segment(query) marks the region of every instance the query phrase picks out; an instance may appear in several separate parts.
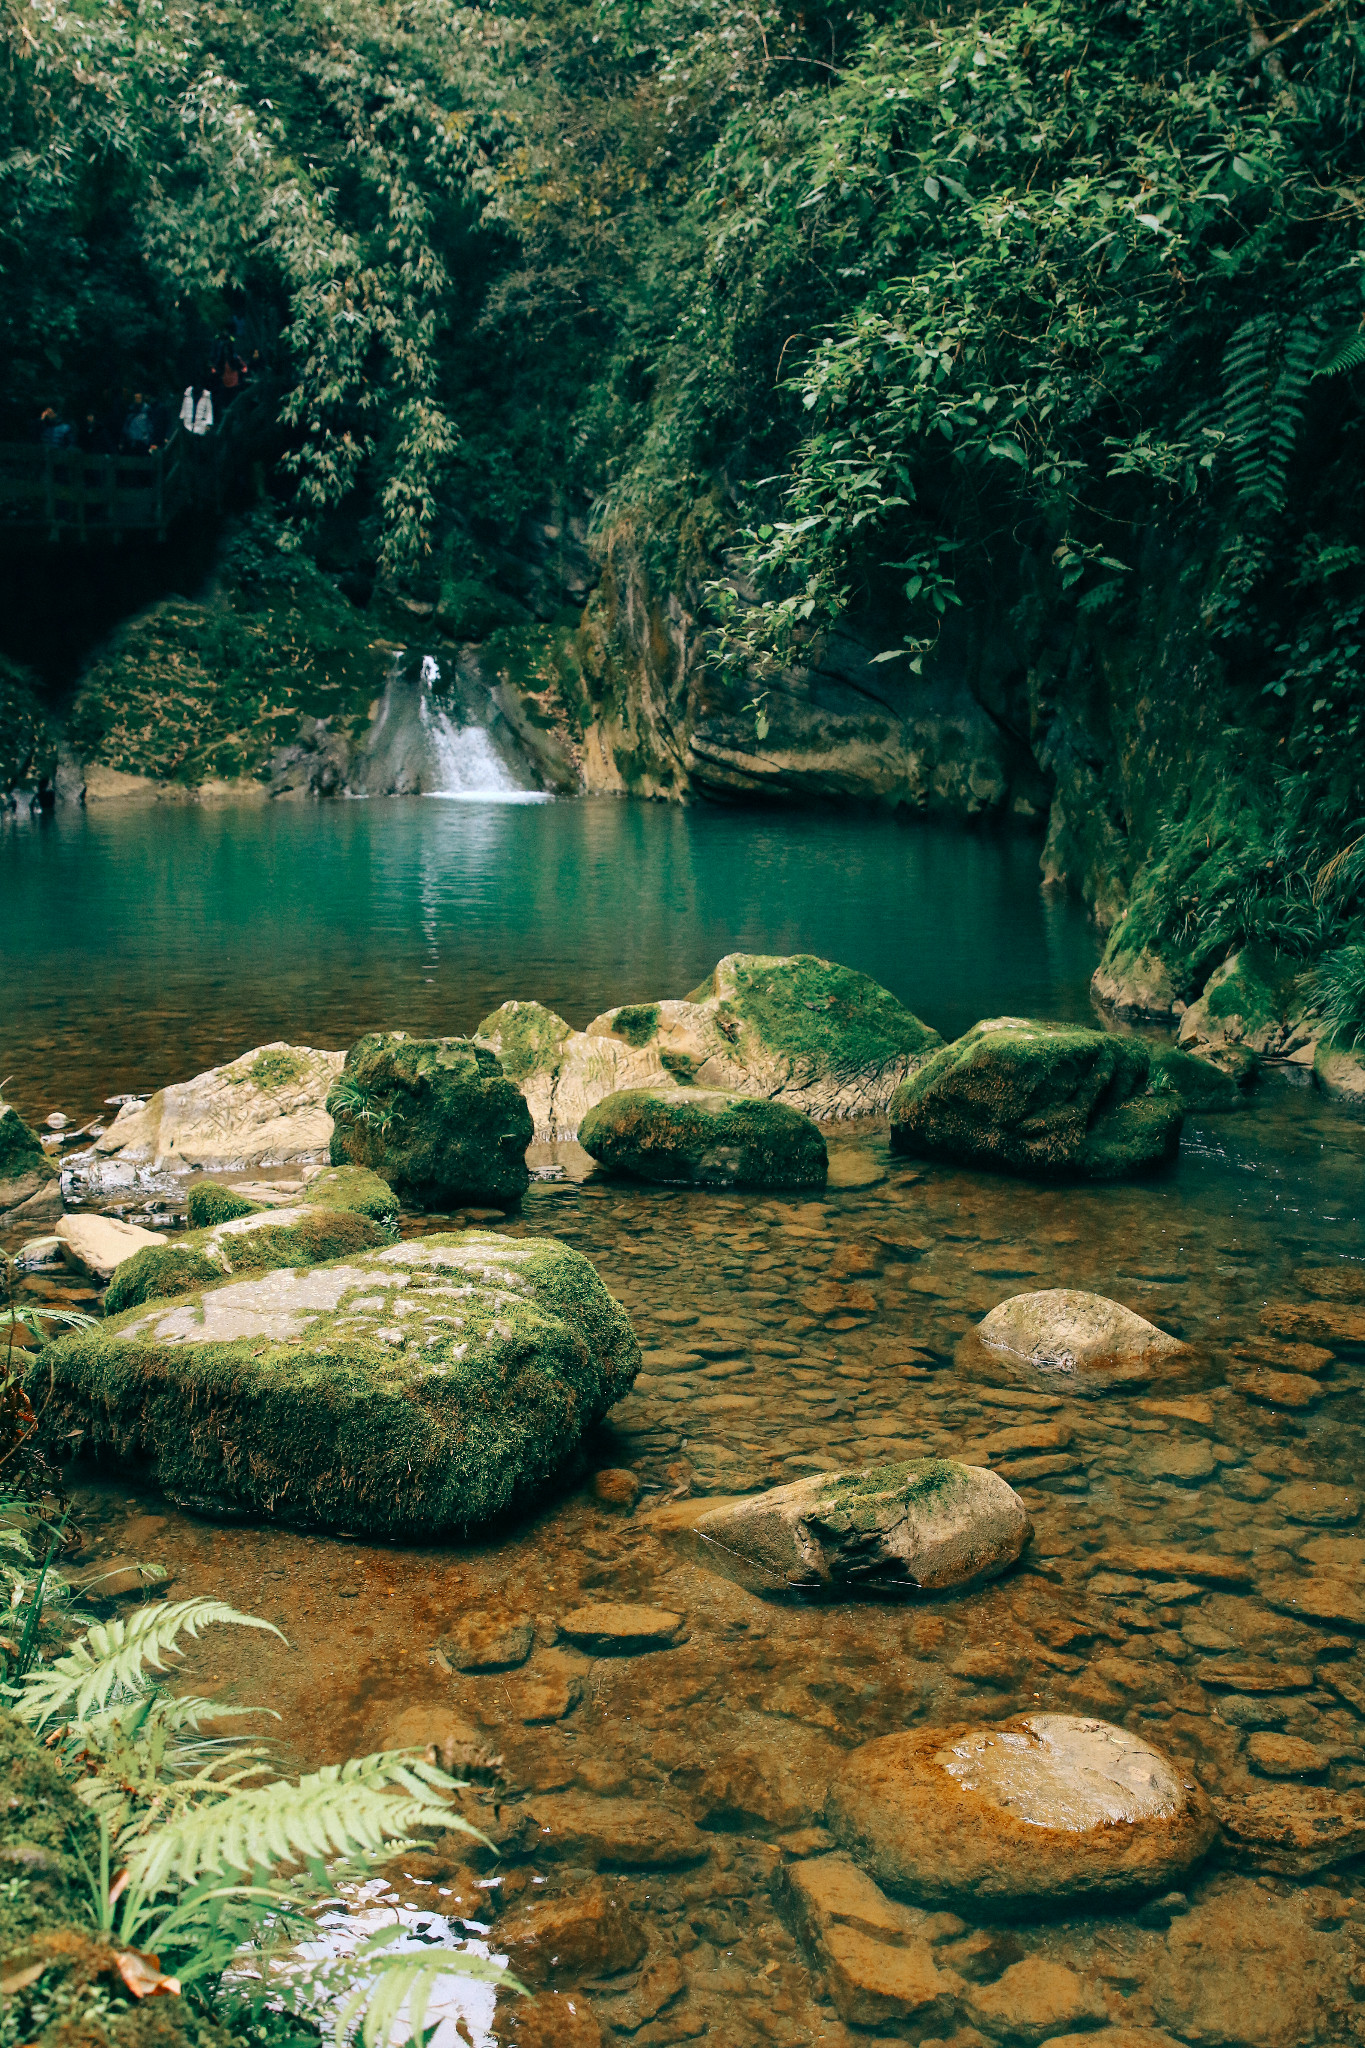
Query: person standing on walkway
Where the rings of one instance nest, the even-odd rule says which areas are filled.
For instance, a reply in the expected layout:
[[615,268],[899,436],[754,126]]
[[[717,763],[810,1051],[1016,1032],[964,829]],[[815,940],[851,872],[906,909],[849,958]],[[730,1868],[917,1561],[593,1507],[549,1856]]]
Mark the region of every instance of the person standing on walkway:
[[192,383],[186,387],[180,411],[180,419],[187,432],[201,437],[212,429],[214,422],[213,398],[207,385],[196,388]]

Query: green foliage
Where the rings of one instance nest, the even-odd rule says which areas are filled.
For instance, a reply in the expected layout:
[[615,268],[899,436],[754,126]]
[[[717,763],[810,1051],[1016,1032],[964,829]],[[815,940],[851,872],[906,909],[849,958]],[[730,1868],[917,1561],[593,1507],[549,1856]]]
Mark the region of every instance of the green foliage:
[[35,787],[42,778],[51,776],[56,766],[57,735],[37,693],[33,676],[18,664],[0,656],[0,798],[13,789]]
[[475,1832],[449,1804],[459,1783],[411,1752],[386,1752],[322,1769],[295,1782],[270,1777],[263,1749],[201,1736],[202,1723],[256,1710],[165,1694],[154,1680],[181,1635],[222,1621],[280,1632],[219,1602],[203,1600],[145,1609],[131,1622],[90,1629],[45,1671],[30,1674],[17,1699],[17,1713],[56,1745],[67,1775],[48,1789],[47,1804],[66,1803],[75,1864],[84,1873],[91,1930],[118,1949],[133,1951],[199,2014],[247,2030],[271,2007],[309,2036],[330,2006],[337,2048],[355,2028],[375,2048],[405,2019],[420,2041],[427,1996],[437,1974],[463,1974],[519,1988],[500,1966],[447,1948],[414,1957],[394,1951],[397,1927],[368,1938],[352,1953],[300,1958],[296,1944],[313,1934],[312,1911],[349,1880],[364,1875],[375,1855],[407,1845],[414,1828]]
[[1354,1050],[1365,1040],[1365,944],[1355,943],[1329,951],[1305,979],[1305,993],[1322,1019],[1328,1037],[1339,1049]]
[[262,1206],[220,1183],[205,1178],[196,1180],[190,1188],[187,1203],[187,1219],[191,1229],[200,1229],[259,1212]]

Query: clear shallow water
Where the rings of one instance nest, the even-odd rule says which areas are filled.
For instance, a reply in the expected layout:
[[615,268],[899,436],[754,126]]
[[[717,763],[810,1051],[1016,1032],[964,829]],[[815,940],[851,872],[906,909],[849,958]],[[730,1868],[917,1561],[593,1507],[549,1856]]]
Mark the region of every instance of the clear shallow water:
[[27,1113],[93,1114],[105,1096],[177,1081],[275,1038],[338,1048],[376,1027],[464,1033],[508,997],[541,1000],[580,1027],[611,1004],[687,994],[727,951],[816,952],[869,972],[947,1036],[1000,1011],[1085,1017],[1098,943],[1081,908],[1038,891],[1036,843],[836,815],[783,815],[593,801],[522,804],[398,800],[345,804],[77,813],[0,829],[1,1075],[14,1075],[14,1098]]

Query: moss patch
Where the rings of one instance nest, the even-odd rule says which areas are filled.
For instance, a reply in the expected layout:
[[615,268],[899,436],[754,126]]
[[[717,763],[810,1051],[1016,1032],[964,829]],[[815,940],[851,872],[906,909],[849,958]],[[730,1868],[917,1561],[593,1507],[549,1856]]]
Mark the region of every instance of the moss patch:
[[751,1027],[766,1050],[791,1057],[807,1057],[837,1071],[856,1072],[879,1067],[901,1058],[922,1058],[942,1044],[940,1036],[905,1008],[891,993],[864,973],[808,955],[783,957],[733,955],[720,962],[703,997],[719,996],[737,1020]]
[[1168,1092],[1177,1097],[1187,1115],[1221,1113],[1243,1106],[1244,1097],[1236,1079],[1222,1068],[1209,1061],[1171,1047],[1153,1049],[1151,1060],[1150,1085],[1154,1092]]
[[242,1078],[248,1079],[263,1089],[288,1086],[304,1078],[308,1071],[307,1063],[294,1052],[282,1049],[273,1049],[260,1052]]
[[1175,1156],[1184,1112],[1179,1096],[1169,1091],[1149,1092],[1151,1053],[1143,1042],[1077,1027],[1003,1018],[977,1026],[929,1060],[897,1090],[891,1104],[891,1143],[900,1152],[1043,1177],[1066,1175],[1109,1180],[1148,1168]]
[[203,1229],[219,1223],[260,1212],[262,1205],[219,1183],[204,1179],[196,1181],[190,1190],[187,1205],[188,1221],[192,1229]]
[[54,1394],[43,1425],[54,1441],[80,1430],[84,1452],[119,1462],[152,1463],[168,1495],[188,1507],[257,1515],[307,1526],[422,1539],[470,1529],[526,1504],[575,1461],[585,1435],[634,1382],[640,1351],[628,1320],[587,1260],[561,1243],[472,1232],[428,1237],[315,1267],[227,1280],[176,1301],[133,1310],[48,1347],[41,1370],[54,1373]]
[[889,1505],[904,1512],[942,1502],[969,1483],[963,1465],[943,1458],[875,1466],[854,1474],[835,1476],[820,1492],[820,1499],[812,1517],[834,1534],[869,1533],[887,1527]]
[[786,1105],[758,1098],[701,1091],[679,1095],[665,1090],[619,1090],[591,1108],[579,1129],[579,1143],[606,1167],[646,1180],[712,1186],[742,1185],[776,1187],[824,1186],[828,1165],[825,1142],[817,1126],[802,1113]]
[[533,1136],[533,1122],[523,1096],[491,1053],[467,1039],[420,1040],[393,1033],[369,1035],[352,1048],[325,1105],[336,1123],[330,1149],[333,1165],[358,1164],[380,1175],[406,1201],[437,1210],[471,1200],[511,1205],[530,1184],[524,1153]]
[[38,1136],[19,1116],[11,1105],[0,1105],[0,1182],[36,1173],[44,1180],[57,1177],[57,1168],[49,1157]]
[[539,1003],[510,999],[477,1026],[476,1041],[490,1045],[506,1076],[519,1084],[535,1073],[553,1073],[560,1061],[560,1046],[572,1034],[568,1022]]
[[399,1210],[398,1199],[392,1188],[380,1176],[364,1168],[348,1166],[326,1168],[306,1184],[305,1200],[310,1205],[319,1205],[347,1211],[366,1217],[389,1230],[396,1226]]
[[622,1006],[612,1015],[612,1032],[634,1048],[642,1048],[654,1035],[659,1026],[660,1010],[659,1004],[638,1004]]
[[109,1283],[103,1303],[106,1315],[116,1315],[149,1299],[168,1298],[213,1283],[223,1277],[224,1268],[208,1259],[201,1251],[184,1241],[169,1245],[144,1246],[117,1267]]

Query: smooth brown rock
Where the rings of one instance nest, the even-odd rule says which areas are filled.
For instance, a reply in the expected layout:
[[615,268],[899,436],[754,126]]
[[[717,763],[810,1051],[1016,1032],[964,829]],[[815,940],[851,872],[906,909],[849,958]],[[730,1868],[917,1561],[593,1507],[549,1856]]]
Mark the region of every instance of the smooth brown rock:
[[705,1836],[682,1813],[641,1801],[601,1798],[575,1793],[534,1795],[526,1804],[530,1824],[526,1834],[528,1851],[540,1860],[578,1863],[591,1867],[674,1867],[704,1860],[711,1848]]
[[601,1603],[575,1609],[562,1617],[559,1626],[562,1635],[583,1649],[598,1654],[625,1654],[669,1647],[678,1640],[685,1619],[680,1613],[631,1604]]
[[1296,1283],[1317,1297],[1349,1302],[1365,1302],[1365,1265],[1344,1263],[1336,1266],[1308,1267],[1298,1269],[1293,1276]]
[[993,2032],[1005,2034],[1010,2040],[1038,2041],[1058,2028],[1106,2018],[1107,2010],[1100,1989],[1063,1965],[1035,1954],[1009,1967],[994,1983],[973,1987],[968,1995],[968,2008],[973,2018]]
[[1212,1553],[1192,1552],[1165,1545],[1119,1546],[1109,1549],[1097,1561],[1097,1568],[1162,1579],[1187,1579],[1233,1589],[1242,1589],[1252,1584],[1252,1568],[1245,1561]]
[[1324,1390],[1313,1378],[1263,1367],[1228,1373],[1228,1384],[1238,1393],[1265,1406],[1296,1410],[1308,1409],[1323,1397]]
[[1121,2025],[1052,2037],[1042,2044],[1042,2048],[1185,2048],[1173,2036],[1161,2030]]
[[640,1493],[640,1482],[635,1473],[627,1468],[609,1468],[598,1471],[593,1477],[592,1488],[595,1498],[605,1506],[624,1511],[633,1507]]
[[670,2006],[687,1989],[687,1980],[676,1956],[657,1956],[647,1964],[638,1981],[626,1998],[616,2003],[612,2009],[612,2025],[619,2032],[636,2032]]
[[1295,1374],[1316,1377],[1330,1370],[1335,1361],[1335,1354],[1329,1349],[1304,1343],[1292,1343],[1263,1338],[1253,1338],[1234,1345],[1229,1355],[1234,1365],[1260,1365]]
[[1337,1944],[1313,1928],[1308,1915],[1294,1898],[1280,1899],[1238,1879],[1224,1879],[1189,1912],[1174,1921],[1157,1953],[1149,1987],[1155,2018],[1193,2048],[1306,2048],[1306,2044],[1340,2041],[1323,1996],[1334,1976],[1343,1994],[1345,1970]]
[[1261,1324],[1273,1334],[1291,1341],[1304,1341],[1333,1347],[1352,1347],[1365,1344],[1365,1305],[1357,1306],[1344,1303],[1319,1301],[1309,1304],[1272,1303],[1261,1311]]
[[1304,1778],[1322,1775],[1328,1769],[1329,1758],[1319,1749],[1302,1739],[1274,1731],[1259,1731],[1250,1735],[1247,1746],[1248,1756],[1253,1768],[1264,1776],[1275,1778]]
[[1264,1582],[1258,1587],[1261,1597],[1275,1609],[1321,1625],[1365,1631],[1365,1600],[1343,1579],[1326,1575],[1298,1577],[1279,1577]]
[[1365,1850],[1365,1796],[1356,1791],[1337,1793],[1322,1787],[1285,1785],[1233,1798],[1215,1798],[1214,1806],[1229,1847],[1259,1870],[1288,1875],[1322,1870]]
[[943,1459],[916,1459],[850,1472],[822,1472],[715,1511],[697,1523],[697,1535],[750,1568],[758,1580],[777,1586],[889,1586],[939,1591],[995,1577],[1018,1559],[1032,1530],[1022,1502],[1001,1476],[985,1468]]
[[774,1725],[772,1739],[761,1743],[724,1744],[701,1778],[694,1810],[707,1828],[787,1832],[816,1820],[823,1814],[829,1781],[845,1753],[816,1731],[795,1723]]
[[984,1457],[1005,1460],[1031,1453],[1064,1450],[1071,1442],[1074,1432],[1069,1425],[1061,1422],[1041,1420],[1035,1423],[1015,1425],[996,1431],[977,1447]]
[[588,1978],[606,1977],[634,1967],[648,1947],[646,1931],[615,1889],[593,1881],[571,1896],[539,1899],[499,1922],[497,1938],[499,1948],[507,1952],[513,1973],[531,1986],[563,1986]]
[[962,1982],[955,1973],[939,1971],[928,1943],[920,1940],[905,1946],[889,1946],[848,1925],[830,1926],[821,1945],[830,1992],[840,2016],[854,2025],[876,2027],[905,2018],[922,2021],[940,2011],[945,2019]]
[[452,1670],[469,1673],[490,1672],[514,1668],[524,1663],[531,1653],[534,1639],[534,1627],[528,1622],[509,1623],[475,1614],[461,1619],[452,1629],[437,1640],[436,1648]]
[[1360,1513],[1360,1500],[1357,1494],[1339,1485],[1325,1481],[1297,1481],[1280,1488],[1276,1496],[1276,1503],[1281,1512],[1290,1520],[1311,1526],[1324,1527],[1346,1526],[1356,1521]]
[[831,1784],[826,1819],[839,1842],[885,1886],[919,1899],[1057,1899],[1168,1888],[1206,1851],[1216,1831],[1212,1815],[1192,1776],[1134,1735],[1103,1722],[1075,1715],[1032,1714],[1001,1726],[916,1729],[876,1739],[853,1752]]
[[1193,1675],[1205,1687],[1247,1694],[1277,1694],[1308,1690],[1314,1685],[1314,1673],[1309,1666],[1269,1663],[1254,1664],[1219,1659],[1198,1665]]
[[165,1233],[150,1231],[113,1218],[91,1213],[72,1213],[61,1216],[55,1230],[66,1264],[102,1282],[109,1280],[120,1263],[145,1247],[165,1245],[168,1241]]
[[528,1999],[505,1993],[498,2001],[495,2022],[497,2040],[510,2048],[603,2048],[606,2040],[599,2022],[589,2003],[578,1993],[546,1992]]

